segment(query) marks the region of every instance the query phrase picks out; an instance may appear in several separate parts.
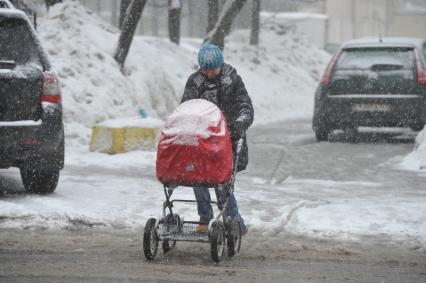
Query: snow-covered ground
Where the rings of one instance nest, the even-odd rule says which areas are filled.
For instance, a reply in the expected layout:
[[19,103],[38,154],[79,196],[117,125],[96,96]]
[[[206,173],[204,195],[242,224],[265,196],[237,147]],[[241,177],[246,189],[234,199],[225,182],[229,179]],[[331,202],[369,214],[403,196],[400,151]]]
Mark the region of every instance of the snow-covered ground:
[[[394,150],[397,146],[387,145],[357,145],[316,143],[304,126],[301,131],[291,132],[287,139],[293,144],[282,148],[287,156],[280,174],[290,175],[282,179],[280,175],[270,181],[260,171],[258,175],[249,172],[238,177],[235,190],[240,209],[250,230],[259,232],[266,237],[275,237],[289,233],[330,239],[362,241],[377,238],[387,242],[423,247],[426,243],[426,212],[424,206],[425,194],[414,181],[400,187],[392,181],[391,165],[382,164],[378,172],[387,172],[381,176],[374,176],[381,162],[380,156]],[[0,198],[0,227],[8,228],[42,227],[52,229],[83,227],[126,229],[141,231],[148,218],[161,216],[161,205],[165,199],[161,184],[156,180],[154,165],[157,153],[138,151],[114,155],[90,152],[82,148],[72,147],[68,152],[69,157],[58,188],[54,194],[46,196],[23,195],[18,169],[1,170],[0,187],[11,191]],[[198,220],[195,205],[177,204],[173,210],[189,220]],[[180,199],[193,199],[192,188],[177,188],[173,197]],[[356,156],[346,155],[347,147],[351,147]],[[288,162],[301,170],[287,170]],[[337,160],[342,165],[336,168],[329,166]],[[303,144],[309,137],[313,144],[308,146]],[[328,168],[329,174],[315,171]],[[277,162],[271,159],[270,169]],[[260,162],[269,160],[267,155]],[[292,162],[293,155],[299,162]],[[366,168],[364,164],[370,164],[371,168]],[[335,152],[327,154],[330,149]],[[252,152],[257,148],[251,147]]]
[[[12,195],[0,198],[0,227],[22,227],[37,225],[60,228],[72,224],[78,224],[139,229],[149,216],[158,216],[164,197],[154,171],[156,155],[154,151],[137,151],[116,155],[90,152],[88,143],[92,126],[109,119],[134,117],[142,106],[153,118],[165,119],[179,103],[187,77],[197,69],[196,56],[201,39],[183,39],[181,45],[177,46],[164,39],[137,36],[134,40],[123,75],[112,56],[118,39],[118,30],[88,11],[75,1],[66,1],[51,8],[49,14],[39,20],[39,35],[63,86],[64,117],[66,130],[66,165],[57,191],[49,196]],[[425,219],[412,212],[422,210],[422,203],[403,197],[390,198],[386,206],[376,205],[381,196],[358,192],[365,197],[348,203],[345,191],[352,192],[360,186],[368,188],[381,187],[381,183],[352,180],[344,181],[290,178],[278,184],[270,184],[261,178],[247,176],[238,180],[236,189],[240,206],[251,228],[275,234],[285,231],[340,238],[351,238],[362,235],[390,234],[397,238],[418,237],[423,243],[426,238]],[[313,45],[305,38],[297,35],[287,27],[268,21],[262,25],[261,42],[259,47],[247,46],[249,31],[236,31],[226,41],[225,60],[235,66],[242,77],[252,98],[255,109],[255,124],[259,125],[274,121],[307,118],[312,115],[314,89],[330,56]],[[20,182],[17,170],[1,170],[0,187],[20,188]],[[177,211],[195,219],[195,208],[184,206]],[[391,219],[396,212],[390,208],[401,202],[407,203],[407,208],[399,208],[396,219]],[[191,189],[177,191],[177,196],[193,198]],[[304,208],[296,217],[291,218],[298,208]],[[282,199],[282,192],[290,193],[290,198]],[[369,214],[358,211],[363,206]],[[425,153],[424,145],[417,148]]]
[[402,160],[401,164],[401,168],[408,170],[415,171],[426,172],[426,130],[422,130],[417,136],[414,147],[413,152],[411,153]]

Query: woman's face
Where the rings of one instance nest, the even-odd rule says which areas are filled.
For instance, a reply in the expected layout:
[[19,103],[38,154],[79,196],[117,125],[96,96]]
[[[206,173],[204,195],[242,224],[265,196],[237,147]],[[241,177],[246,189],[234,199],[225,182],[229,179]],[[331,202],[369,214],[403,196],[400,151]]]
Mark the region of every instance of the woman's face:
[[208,70],[202,70],[202,72],[206,77],[210,79],[214,78],[218,76],[221,70],[221,68],[216,68],[218,69]]

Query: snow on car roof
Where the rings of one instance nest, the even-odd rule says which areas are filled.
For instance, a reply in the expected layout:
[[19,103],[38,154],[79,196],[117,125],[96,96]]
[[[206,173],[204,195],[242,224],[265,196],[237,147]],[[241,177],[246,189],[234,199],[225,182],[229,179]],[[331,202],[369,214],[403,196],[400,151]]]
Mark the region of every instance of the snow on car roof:
[[365,37],[367,38],[362,38],[348,41],[342,44],[341,48],[343,49],[361,47],[416,47],[420,49],[422,48],[422,46],[426,41],[420,38],[390,37],[383,37],[381,41],[379,37]]
[[26,14],[22,11],[14,8],[0,8],[0,16],[4,17],[13,18],[26,18]]

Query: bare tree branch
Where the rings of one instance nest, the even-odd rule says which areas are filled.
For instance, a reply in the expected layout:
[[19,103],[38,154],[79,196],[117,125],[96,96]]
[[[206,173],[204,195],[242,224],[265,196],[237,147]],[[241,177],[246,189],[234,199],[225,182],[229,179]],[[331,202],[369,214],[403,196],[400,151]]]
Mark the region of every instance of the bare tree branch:
[[140,19],[145,5],[148,0],[132,0],[127,10],[126,15],[123,22],[122,29],[119,39],[117,48],[114,55],[114,59],[118,62],[121,68],[123,69],[125,60],[128,54],[133,38],[137,25]]
[[260,10],[261,0],[252,0],[252,10],[251,29],[250,44],[253,45],[258,45],[259,43],[260,22]]
[[219,18],[215,26],[212,30],[206,37],[204,40],[204,42],[212,43],[219,46],[223,51],[224,45],[224,40],[225,36],[229,34],[234,19],[244,6],[248,0],[227,0],[225,3],[219,16]]
[[219,9],[219,0],[208,0],[208,20],[207,33],[208,33],[213,29],[216,24],[218,19]]

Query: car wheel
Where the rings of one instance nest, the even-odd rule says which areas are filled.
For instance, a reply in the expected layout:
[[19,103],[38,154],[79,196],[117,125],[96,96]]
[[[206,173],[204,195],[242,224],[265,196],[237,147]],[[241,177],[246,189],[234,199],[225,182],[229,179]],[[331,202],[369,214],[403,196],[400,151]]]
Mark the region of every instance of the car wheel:
[[31,167],[24,167],[20,169],[21,178],[25,189],[28,193],[43,194],[48,194],[53,192],[56,188],[58,183],[60,172],[60,168],[44,169],[37,168]]
[[418,123],[410,125],[411,130],[415,131],[419,131],[423,130],[423,129],[425,125],[424,123]]
[[324,141],[328,141],[328,136],[330,132],[330,130],[320,129],[319,129],[315,130],[316,141],[317,140],[319,142]]
[[359,135],[358,128],[356,127],[346,127],[348,128],[344,128],[344,137],[347,142],[356,143],[359,141]]

